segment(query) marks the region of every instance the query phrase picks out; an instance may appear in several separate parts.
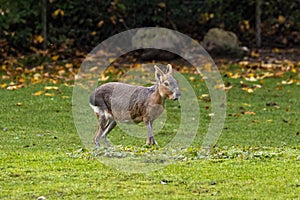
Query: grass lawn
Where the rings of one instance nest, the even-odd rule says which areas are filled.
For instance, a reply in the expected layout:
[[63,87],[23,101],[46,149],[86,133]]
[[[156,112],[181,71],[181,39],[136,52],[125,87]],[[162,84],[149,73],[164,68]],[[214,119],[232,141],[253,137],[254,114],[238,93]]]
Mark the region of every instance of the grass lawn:
[[[248,82],[241,78],[234,79],[227,76],[223,72],[225,86],[233,86],[227,93],[227,113],[223,131],[216,146],[208,157],[202,158],[198,153],[210,121],[210,106],[209,95],[199,99],[200,113],[200,126],[196,137],[190,148],[184,150],[181,158],[158,170],[145,173],[128,173],[106,165],[98,160],[99,155],[93,154],[91,150],[84,148],[75,128],[72,115],[72,87],[62,84],[56,89],[50,91],[53,95],[46,95],[33,96],[35,92],[42,91],[51,84],[34,84],[27,87],[12,91],[0,89],[0,120],[0,199],[37,199],[40,195],[50,199],[228,199],[300,199],[300,122],[299,118],[300,110],[300,85],[296,83],[288,84],[284,82],[291,77],[275,78],[267,78],[262,82]],[[161,152],[161,148],[149,147],[144,147],[145,138],[137,138],[123,133],[120,128],[115,128],[107,138],[124,149],[135,149],[143,151],[144,155],[149,151]],[[173,132],[177,128],[176,119],[177,102],[167,101],[168,119],[164,128],[154,135],[162,147],[167,144],[173,136]],[[199,82],[197,77],[191,83],[202,88],[198,95],[206,94],[205,83]]]

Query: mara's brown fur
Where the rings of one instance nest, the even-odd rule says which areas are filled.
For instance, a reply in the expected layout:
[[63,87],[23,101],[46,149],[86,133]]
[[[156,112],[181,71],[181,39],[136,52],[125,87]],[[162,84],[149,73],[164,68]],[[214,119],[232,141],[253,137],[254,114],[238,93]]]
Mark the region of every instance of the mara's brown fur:
[[106,83],[95,89],[95,90],[90,97],[90,104],[97,116],[99,123],[95,136],[94,141],[97,146],[100,146],[99,138],[101,137],[106,146],[110,146],[106,139],[107,134],[115,127],[118,121],[126,122],[131,121],[135,123],[144,122],[148,130],[148,134],[146,144],[157,144],[154,138],[152,130],[152,122],[161,115],[164,109],[164,103],[166,98],[176,100],[180,97],[180,93],[177,81],[173,76],[171,65],[167,65],[167,72],[165,73],[155,65],[156,84],[150,87],[137,86],[116,82]]

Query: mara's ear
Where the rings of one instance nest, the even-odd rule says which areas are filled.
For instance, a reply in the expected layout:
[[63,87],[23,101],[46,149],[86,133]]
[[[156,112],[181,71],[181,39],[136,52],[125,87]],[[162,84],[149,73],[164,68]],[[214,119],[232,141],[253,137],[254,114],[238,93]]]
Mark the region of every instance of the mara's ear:
[[168,74],[172,74],[173,73],[171,64],[168,64],[167,67],[167,72]]
[[161,83],[163,82],[163,77],[166,75],[164,73],[158,66],[154,65],[155,71],[155,77],[158,82]]

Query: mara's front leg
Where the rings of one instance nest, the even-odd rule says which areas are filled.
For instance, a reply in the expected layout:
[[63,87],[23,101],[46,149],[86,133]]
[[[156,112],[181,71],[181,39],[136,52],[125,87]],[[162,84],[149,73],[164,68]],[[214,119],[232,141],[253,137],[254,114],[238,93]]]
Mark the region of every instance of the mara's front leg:
[[146,121],[145,124],[148,130],[148,133],[146,143],[148,145],[157,145],[159,144],[155,141],[154,136],[152,130],[152,122],[148,121]]

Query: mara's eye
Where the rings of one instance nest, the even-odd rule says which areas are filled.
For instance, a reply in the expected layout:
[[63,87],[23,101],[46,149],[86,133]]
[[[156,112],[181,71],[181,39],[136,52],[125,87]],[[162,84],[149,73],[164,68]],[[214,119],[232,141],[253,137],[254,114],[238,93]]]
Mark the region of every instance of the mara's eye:
[[168,82],[164,82],[164,85],[168,87],[169,85],[169,83]]

